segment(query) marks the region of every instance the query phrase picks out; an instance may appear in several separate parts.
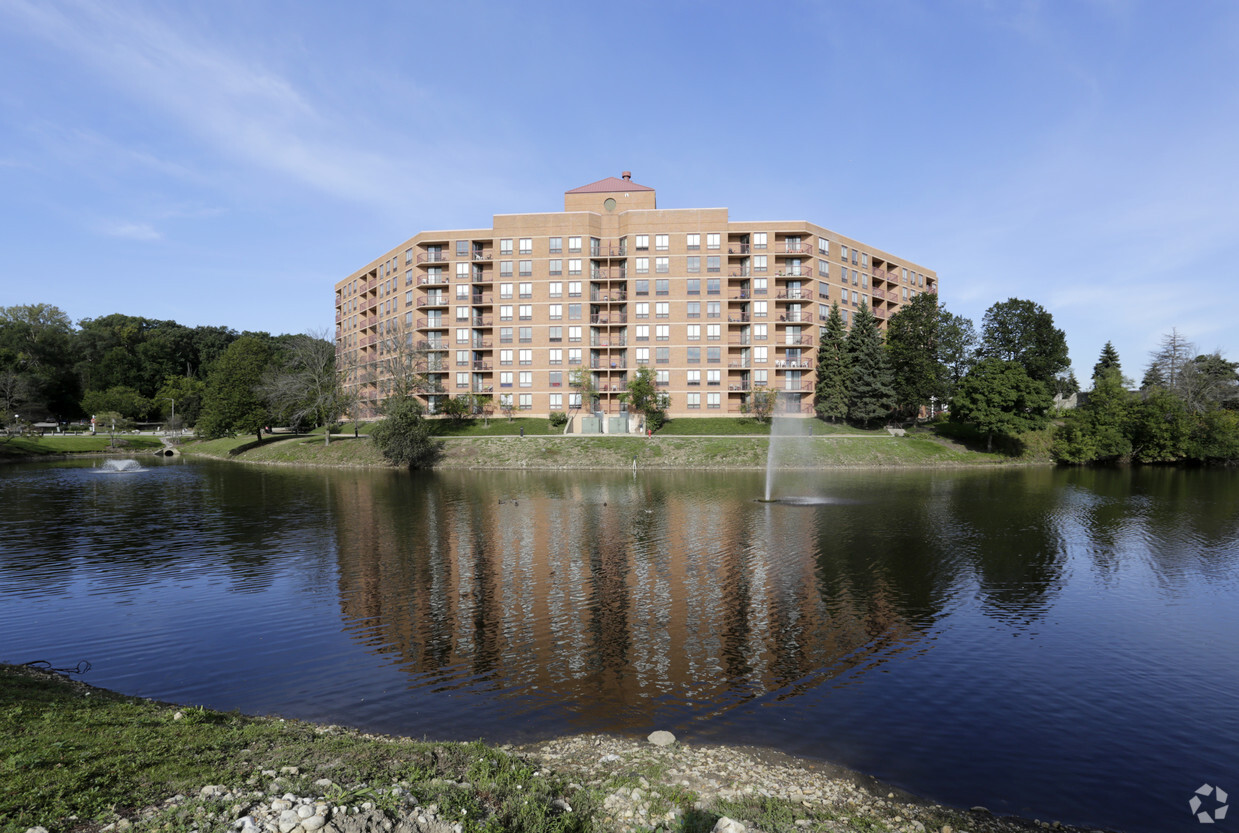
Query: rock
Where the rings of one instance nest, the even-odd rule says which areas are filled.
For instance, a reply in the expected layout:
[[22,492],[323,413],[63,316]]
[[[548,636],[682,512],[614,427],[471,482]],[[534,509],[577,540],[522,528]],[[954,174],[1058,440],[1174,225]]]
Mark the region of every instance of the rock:
[[50,833],[47,829],[41,826],[37,826],[26,829],[25,833]]
[[200,789],[200,797],[207,799],[218,798],[226,794],[228,791],[227,787],[222,785],[208,785]]
[[173,721],[179,721],[184,719],[184,714],[180,711],[176,711],[173,715]]
[[570,813],[572,809],[569,803],[565,800],[561,798],[556,798],[551,803],[552,808],[561,812]]
[[280,769],[281,774],[295,775],[299,775],[300,771],[299,767],[293,766],[285,766]]
[[718,820],[712,829],[712,833],[745,833],[747,827],[740,822],[724,816],[718,819]]
[[295,810],[288,809],[281,812],[278,821],[278,827],[281,833],[286,833],[301,825],[301,818]]
[[296,812],[301,819],[307,819],[316,814],[315,808],[313,806],[306,804],[302,804],[296,808]]
[[670,732],[662,730],[658,730],[650,734],[647,738],[648,742],[656,746],[663,747],[670,746],[676,742],[675,736]]
[[277,812],[288,810],[292,807],[292,803],[290,800],[283,798],[277,798],[271,802],[271,807],[272,811]]
[[326,826],[326,820],[323,816],[313,815],[302,820],[301,826],[307,831],[314,831]]

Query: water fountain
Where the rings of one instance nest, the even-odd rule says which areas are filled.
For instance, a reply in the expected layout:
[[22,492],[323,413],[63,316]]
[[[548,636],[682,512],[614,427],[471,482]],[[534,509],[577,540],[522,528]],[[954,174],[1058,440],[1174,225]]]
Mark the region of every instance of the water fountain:
[[144,470],[138,461],[131,459],[117,459],[113,458],[104,461],[98,469],[103,472],[114,473],[138,472]]
[[798,447],[805,448],[811,437],[812,421],[796,416],[784,416],[776,413],[772,418],[769,440],[765,491],[764,498],[758,498],[757,502],[804,506],[851,503],[848,500],[815,495],[783,496],[775,497],[775,486],[776,474],[781,467],[786,467],[789,461],[794,460],[794,453]]

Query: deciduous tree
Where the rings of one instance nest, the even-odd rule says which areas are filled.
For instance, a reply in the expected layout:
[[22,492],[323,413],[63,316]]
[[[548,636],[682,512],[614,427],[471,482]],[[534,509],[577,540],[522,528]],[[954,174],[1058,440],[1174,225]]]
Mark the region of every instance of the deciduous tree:
[[254,433],[260,440],[262,429],[268,420],[269,412],[266,403],[258,389],[258,382],[264,377],[273,358],[270,345],[256,337],[243,336],[231,344],[217,362],[207,382],[202,412],[197,425],[197,434],[207,438],[221,437],[233,433]]
[[990,357],[981,361],[959,385],[952,403],[951,420],[971,424],[987,437],[987,450],[992,451],[994,435],[1016,436],[1023,432],[1044,426],[1052,401],[1043,384],[1030,378],[1019,363]]
[[1070,367],[1067,344],[1063,331],[1055,327],[1052,315],[1041,306],[1031,301],[1013,298],[990,306],[983,321],[981,351],[982,356],[1017,362],[1023,367],[1028,377],[1046,386],[1047,391],[1052,389],[1054,376]]
[[394,465],[411,468],[431,468],[441,456],[445,444],[433,437],[422,406],[417,400],[410,397],[397,397],[384,402],[384,418],[371,430],[370,437],[384,458]]

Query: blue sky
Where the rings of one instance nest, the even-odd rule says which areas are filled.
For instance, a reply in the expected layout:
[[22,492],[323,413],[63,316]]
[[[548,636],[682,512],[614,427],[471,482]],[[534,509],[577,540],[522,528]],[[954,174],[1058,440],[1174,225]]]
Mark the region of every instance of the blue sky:
[[1173,326],[1199,347],[1239,360],[1239,297],[1229,289],[1239,256],[1239,3],[1208,0],[1179,4],[1112,0],[783,3],[714,2],[526,3],[107,2],[0,1],[0,305],[52,302],[76,320],[114,312],[277,333],[325,330],[333,323],[333,283],[421,229],[489,226],[493,213],[562,210],[562,191],[628,170],[667,207],[726,206],[735,220],[807,219],[938,270],[945,306],[980,323],[989,305],[1013,296],[1042,303],[1066,332],[1077,376],[1086,380],[1105,340],[1114,341],[1129,376],[1139,378],[1150,351]]

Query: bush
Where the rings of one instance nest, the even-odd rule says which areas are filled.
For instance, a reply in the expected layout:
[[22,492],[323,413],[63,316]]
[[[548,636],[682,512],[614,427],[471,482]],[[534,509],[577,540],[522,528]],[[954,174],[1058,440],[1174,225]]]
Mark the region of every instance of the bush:
[[549,423],[552,428],[563,428],[567,423],[569,419],[567,413],[558,411],[549,413]]
[[425,419],[421,405],[412,398],[397,398],[388,401],[385,407],[385,418],[373,428],[369,435],[382,455],[392,464],[412,468],[431,468],[442,455],[444,444],[431,436],[431,427]]
[[645,423],[648,431],[655,432],[662,428],[668,421],[666,411],[660,409],[647,412],[645,416]]

